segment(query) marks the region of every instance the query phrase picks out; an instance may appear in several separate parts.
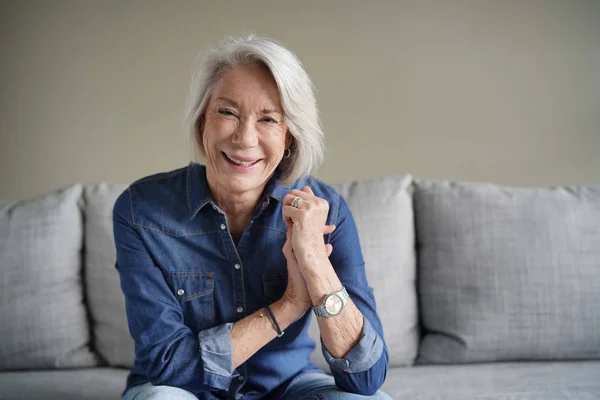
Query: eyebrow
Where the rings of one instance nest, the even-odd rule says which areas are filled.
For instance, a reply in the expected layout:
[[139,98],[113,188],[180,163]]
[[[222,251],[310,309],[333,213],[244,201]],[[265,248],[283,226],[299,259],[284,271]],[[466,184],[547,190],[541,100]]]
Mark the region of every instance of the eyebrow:
[[239,103],[236,102],[236,101],[223,97],[219,97],[215,99],[218,100],[223,101],[229,103],[235,107],[239,108]]
[[[219,97],[214,100],[219,100],[228,103],[237,108],[240,108],[239,103],[231,99],[224,97]],[[274,109],[270,109],[264,108],[261,113],[268,114],[272,114],[274,113],[283,114],[283,110]]]

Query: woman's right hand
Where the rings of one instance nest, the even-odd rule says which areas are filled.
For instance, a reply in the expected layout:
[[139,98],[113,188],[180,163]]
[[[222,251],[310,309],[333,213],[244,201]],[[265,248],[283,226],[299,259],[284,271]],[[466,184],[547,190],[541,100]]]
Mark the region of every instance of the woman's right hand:
[[[286,237],[286,241],[282,250],[287,261],[288,277],[287,287],[282,299],[293,305],[298,315],[294,320],[300,319],[308,309],[312,306],[310,297],[306,283],[300,271],[297,260],[294,253],[292,245],[292,221],[286,221],[287,228]],[[335,230],[335,225],[326,225],[324,229],[324,235],[329,234]],[[328,257],[332,252],[333,248],[331,244],[325,244],[326,253]]]

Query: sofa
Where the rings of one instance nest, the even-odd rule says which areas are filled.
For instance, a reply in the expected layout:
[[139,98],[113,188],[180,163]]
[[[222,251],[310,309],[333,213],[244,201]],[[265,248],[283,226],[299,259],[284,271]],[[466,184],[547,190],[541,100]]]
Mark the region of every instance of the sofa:
[[[407,174],[334,185],[351,207],[358,229],[369,281],[373,287],[390,354],[390,366],[383,389],[394,399],[447,400],[480,399],[577,400],[600,399],[600,185],[570,186],[547,188],[512,188],[491,184],[417,179]],[[36,198],[0,203],[0,399],[120,399],[134,356],[134,346],[128,330],[123,297],[116,268],[112,224],[112,205],[127,185],[103,184],[76,184]],[[312,360],[327,371],[318,346]],[[316,340],[319,334],[314,320],[309,332]]]

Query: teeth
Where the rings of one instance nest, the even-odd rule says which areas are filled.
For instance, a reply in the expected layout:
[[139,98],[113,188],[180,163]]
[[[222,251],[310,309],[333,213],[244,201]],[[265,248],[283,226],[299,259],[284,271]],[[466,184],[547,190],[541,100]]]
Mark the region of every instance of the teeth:
[[236,164],[243,166],[250,166],[254,164],[254,162],[247,162],[233,158],[228,155],[225,152],[225,154],[228,159]]

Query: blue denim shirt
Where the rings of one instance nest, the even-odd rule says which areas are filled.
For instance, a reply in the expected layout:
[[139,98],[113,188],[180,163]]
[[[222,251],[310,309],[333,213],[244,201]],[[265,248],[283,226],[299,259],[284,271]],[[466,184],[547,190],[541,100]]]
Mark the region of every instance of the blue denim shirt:
[[330,210],[327,223],[336,225],[336,230],[324,238],[334,246],[330,259],[339,278],[365,319],[359,343],[342,359],[335,359],[321,343],[322,352],[330,366],[337,386],[346,391],[362,394],[373,394],[385,380],[388,363],[388,351],[383,339],[382,325],[377,315],[373,292],[367,281],[355,223],[344,199],[329,186],[312,177],[306,177],[289,186],[277,184],[274,176],[270,181],[236,247],[229,232],[225,213],[219,209],[210,194],[203,165],[191,162],[187,167],[146,177],[131,184],[116,201],[113,212],[114,234],[117,253],[116,265],[125,297],[129,329],[135,343],[135,364],[128,377],[127,388],[144,383],[174,386],[189,390],[201,399],[232,398],[257,399],[268,395],[278,397],[294,377],[303,372],[318,368],[308,360],[315,345],[307,333],[312,312],[308,312],[299,320],[288,327],[282,337],[274,339],[236,369],[232,369],[232,348],[229,334],[234,323],[282,297],[287,285],[287,268],[282,249],[286,239],[286,227],[282,219],[282,198],[292,189],[310,185],[316,195],[329,201]]

